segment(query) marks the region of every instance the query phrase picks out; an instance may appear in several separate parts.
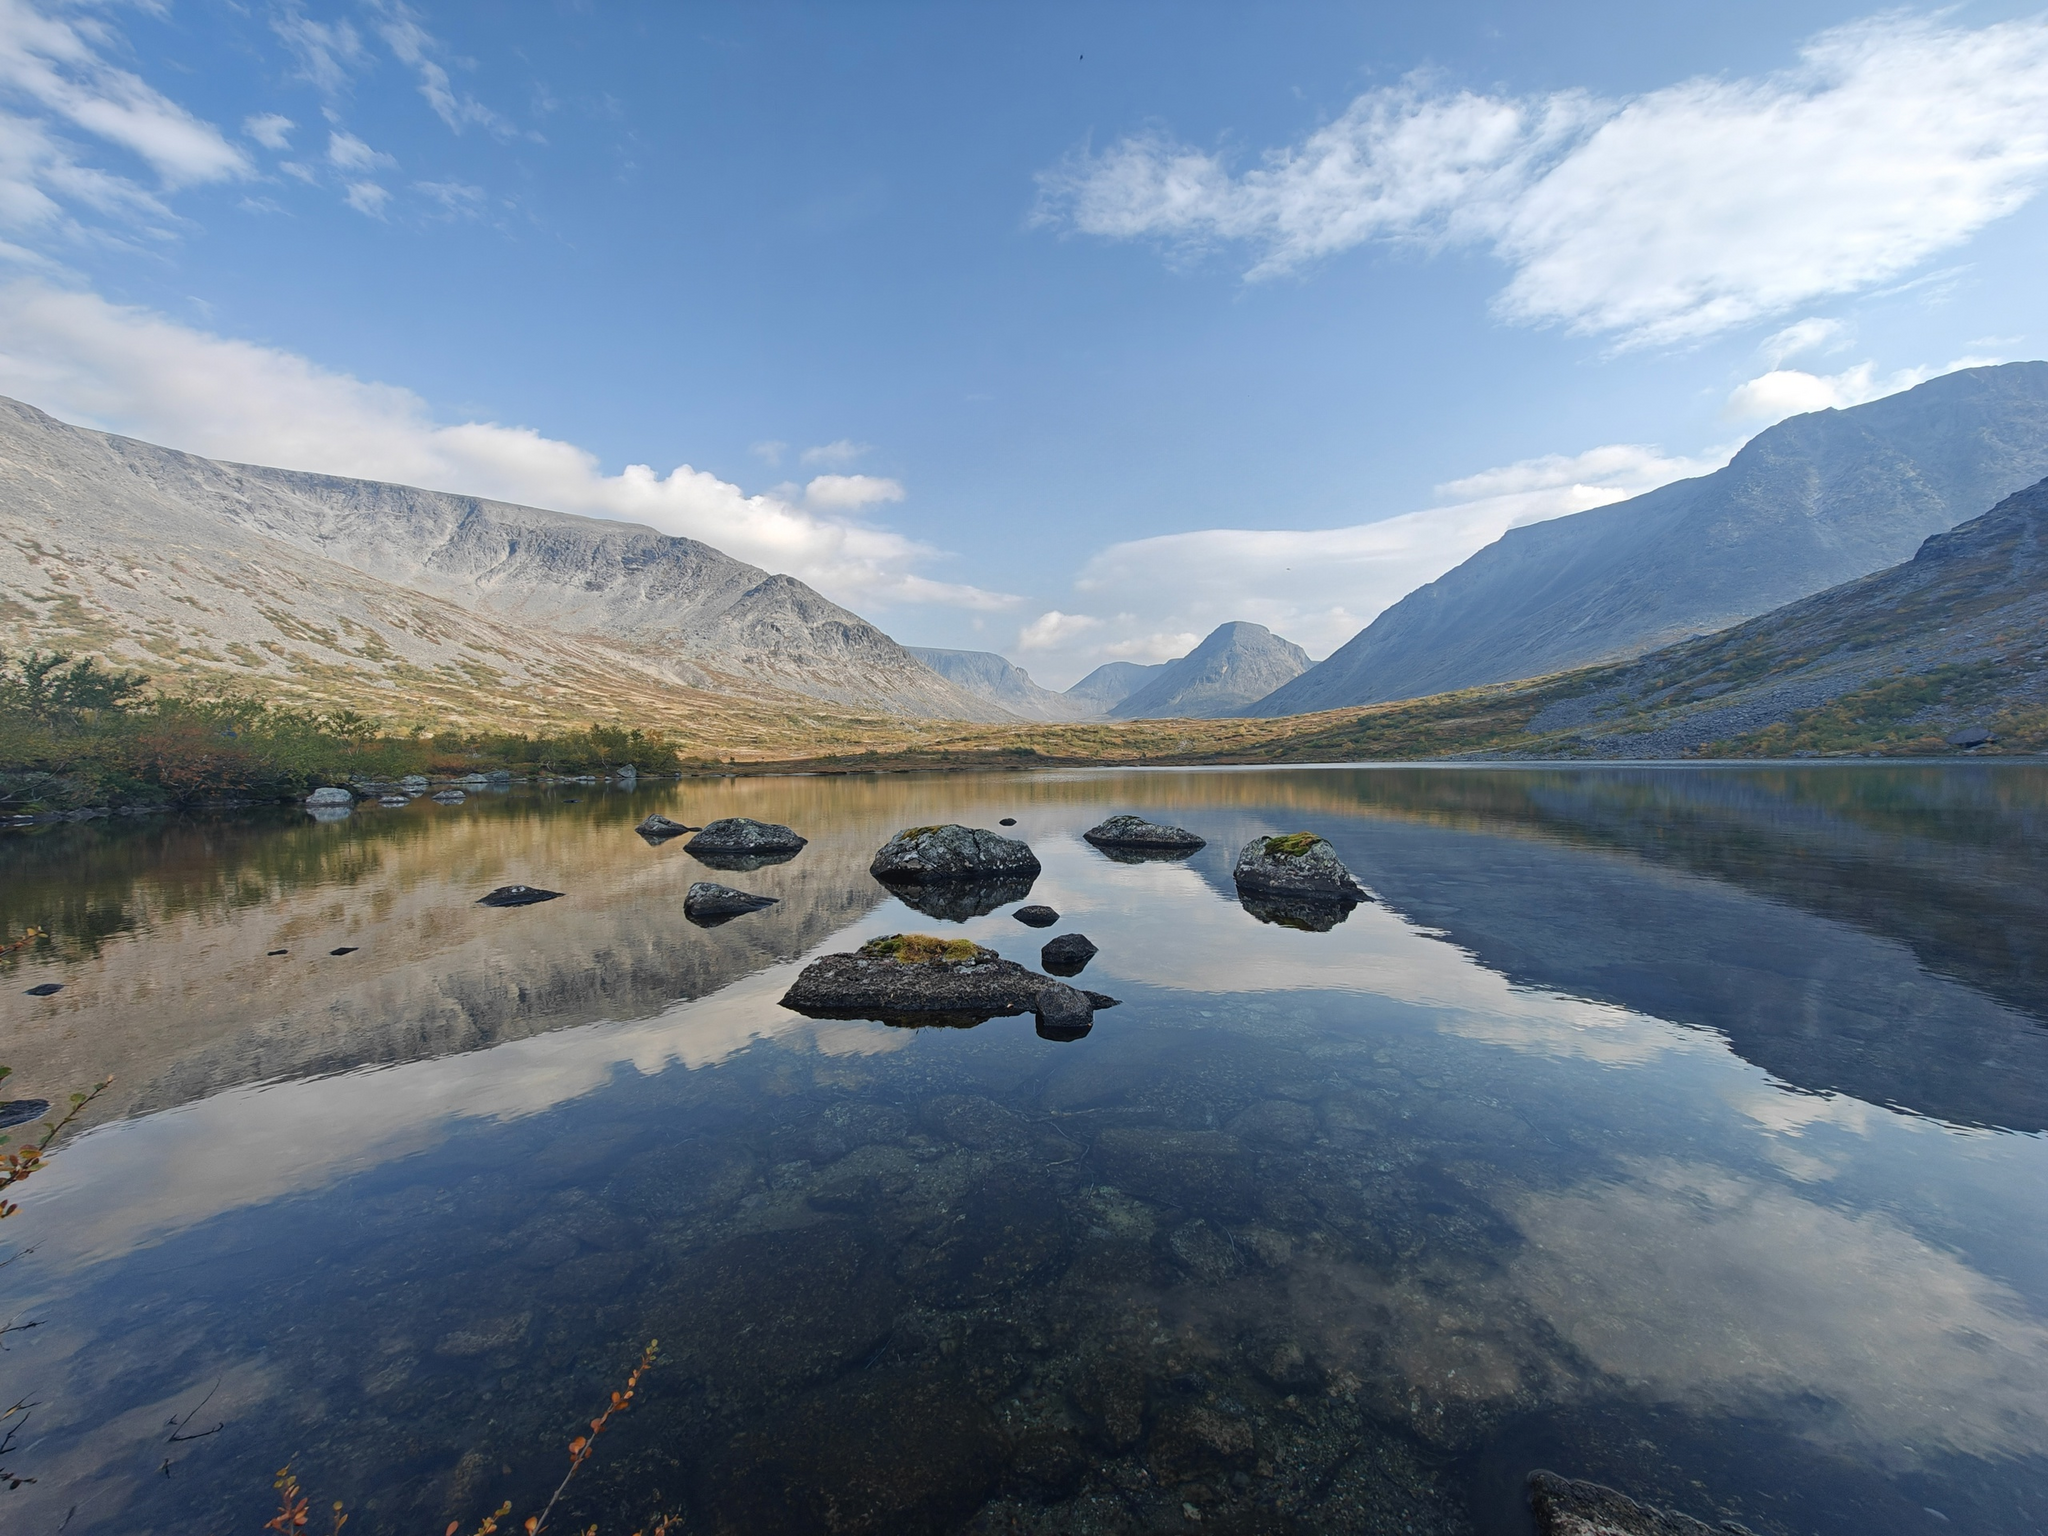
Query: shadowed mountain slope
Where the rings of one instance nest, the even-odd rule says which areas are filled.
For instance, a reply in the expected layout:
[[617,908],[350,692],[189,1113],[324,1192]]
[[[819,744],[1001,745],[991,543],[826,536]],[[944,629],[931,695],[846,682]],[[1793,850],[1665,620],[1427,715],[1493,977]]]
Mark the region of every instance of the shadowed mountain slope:
[[0,618],[25,641],[91,647],[162,673],[165,667],[226,669],[255,681],[348,672],[376,686],[416,673],[470,675],[474,687],[539,685],[559,665],[629,671],[645,680],[741,695],[790,695],[899,715],[998,719],[986,702],[941,679],[875,627],[788,576],[771,575],[702,543],[638,526],[378,482],[224,463],[62,423],[22,403],[0,400]]
[[1191,654],[1168,663],[1109,711],[1116,718],[1210,718],[1232,715],[1307,670],[1311,663],[1306,651],[1255,623],[1233,622],[1218,626]]
[[1056,721],[1098,718],[1103,712],[1085,701],[1043,687],[1032,680],[1027,672],[993,652],[906,647],[919,661],[963,689],[1015,715],[1029,719]]
[[1139,690],[1171,663],[1143,664],[1121,661],[1103,663],[1066,690],[1065,696],[1082,704],[1095,713],[1106,716],[1115,706]]
[[1243,712],[1274,716],[1416,697],[1621,659],[1722,628],[1907,558],[1920,543],[2048,473],[2048,363],[2030,362],[1960,371],[1867,405],[1794,417],[1759,434],[1719,471],[1603,508],[1512,530],[1448,574],[1404,598],[1321,664]]

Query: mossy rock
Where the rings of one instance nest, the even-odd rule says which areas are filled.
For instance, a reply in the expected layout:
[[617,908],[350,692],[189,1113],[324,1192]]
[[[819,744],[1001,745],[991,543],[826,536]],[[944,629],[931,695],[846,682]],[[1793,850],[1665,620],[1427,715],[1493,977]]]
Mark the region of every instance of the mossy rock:
[[979,964],[999,958],[997,952],[965,939],[950,939],[924,934],[896,934],[873,939],[862,945],[857,953],[863,957],[889,959],[908,964]]
[[1325,842],[1319,835],[1307,832],[1268,837],[1264,841],[1265,852],[1271,857],[1294,859],[1302,857],[1310,852],[1316,845]]

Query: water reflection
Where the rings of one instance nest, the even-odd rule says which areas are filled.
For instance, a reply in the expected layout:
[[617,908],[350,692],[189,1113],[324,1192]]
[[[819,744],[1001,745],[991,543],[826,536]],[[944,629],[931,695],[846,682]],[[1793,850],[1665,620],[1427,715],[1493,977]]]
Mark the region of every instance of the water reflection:
[[[514,800],[221,837],[214,862],[77,839],[32,850],[53,903],[125,919],[15,974],[72,983],[57,999],[8,1001],[5,1060],[129,1051],[132,1119],[70,1147],[26,1220],[39,1251],[9,1272],[47,1322],[24,1354],[48,1403],[23,1512],[80,1530],[253,1528],[279,1460],[378,1530],[446,1525],[553,1481],[544,1457],[655,1333],[672,1346],[570,1514],[630,1530],[658,1503],[708,1531],[1514,1530],[1515,1485],[1538,1462],[1757,1531],[1862,1532],[2034,1529],[2048,1485],[2048,1206],[2039,1053],[2039,769],[1207,773],[718,782],[552,806]],[[774,1005],[806,958],[910,925],[865,864],[896,826],[1007,817],[1045,865],[1031,893],[1100,947],[1089,975],[1126,1001],[1084,1040],[1048,1044],[1017,1019],[951,1032],[803,1020]],[[693,822],[749,814],[813,836],[802,858],[759,877],[781,905],[710,933],[680,921],[694,862],[626,834],[651,809]],[[1266,925],[1238,905],[1227,861],[1255,833],[1312,826],[1383,899],[1322,932]],[[1184,863],[1113,863],[1078,835],[1116,810],[1157,813],[1210,839]],[[958,931],[1029,965],[1044,937],[989,910]],[[205,1395],[229,1427],[200,1446],[165,1446],[161,1425]],[[518,880],[568,892],[548,906],[491,913],[475,896]],[[455,994],[488,1039],[430,1029]],[[1969,925],[1922,912],[1935,891],[1968,905]],[[286,926],[297,970],[257,970]]]

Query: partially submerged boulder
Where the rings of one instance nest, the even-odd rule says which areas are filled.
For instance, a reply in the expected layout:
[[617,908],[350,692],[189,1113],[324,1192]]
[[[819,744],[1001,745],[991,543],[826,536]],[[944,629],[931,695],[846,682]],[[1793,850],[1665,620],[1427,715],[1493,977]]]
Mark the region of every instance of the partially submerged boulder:
[[870,874],[885,882],[914,883],[961,880],[1034,879],[1042,869],[1027,843],[982,829],[949,824],[915,827],[900,831],[879,851],[870,865]]
[[1028,926],[1038,928],[1053,926],[1059,921],[1059,913],[1048,905],[1034,904],[1018,908],[1012,915],[1015,920]]
[[1184,856],[1206,846],[1206,840],[1182,828],[1151,822],[1132,814],[1120,814],[1107,819],[1083,834],[1085,840],[1103,850],[1144,855],[1176,857]]
[[687,919],[698,926],[710,927],[777,903],[779,898],[743,892],[724,885],[710,882],[695,882],[689,886],[684,899],[684,912]]
[[1038,993],[1034,1006],[1036,1031],[1041,1038],[1065,1042],[1082,1038],[1092,1030],[1094,1007],[1091,995],[1062,982],[1052,982]]
[[1055,987],[1064,989],[1054,1006],[1059,1017],[1071,1023],[1075,1004],[1063,992],[1074,992],[1087,1002],[1091,1022],[1093,1009],[1116,1006],[1115,998],[1078,990],[1001,957],[994,951],[967,940],[899,933],[870,941],[855,952],[824,956],[807,966],[781,1000],[783,1006],[810,1017],[872,1019],[891,1024],[972,1026],[988,1019],[1038,1011],[1040,995]]
[[1589,1481],[1569,1480],[1539,1469],[1528,1478],[1530,1502],[1541,1536],[1755,1536],[1748,1528],[1732,1521],[1711,1526],[1691,1517],[1640,1504],[1613,1489]]
[[657,844],[694,830],[701,830],[671,819],[658,813],[650,813],[634,830],[648,842]]
[[478,904],[496,907],[518,907],[540,903],[559,898],[564,893],[520,884],[498,887],[480,899]]
[[710,868],[731,871],[747,871],[788,861],[806,846],[808,841],[788,827],[744,817],[718,819],[709,823],[684,846],[686,851]]
[[1049,974],[1062,977],[1078,975],[1098,952],[1098,948],[1083,934],[1069,933],[1050,940],[1041,948],[1041,964]]
[[1303,832],[1254,838],[1242,848],[1233,869],[1233,880],[1241,894],[1355,903],[1370,900],[1370,895],[1338,858],[1333,847],[1317,834]]
[[350,790],[335,786],[325,786],[313,790],[306,798],[304,804],[313,807],[338,806],[352,805],[354,797]]

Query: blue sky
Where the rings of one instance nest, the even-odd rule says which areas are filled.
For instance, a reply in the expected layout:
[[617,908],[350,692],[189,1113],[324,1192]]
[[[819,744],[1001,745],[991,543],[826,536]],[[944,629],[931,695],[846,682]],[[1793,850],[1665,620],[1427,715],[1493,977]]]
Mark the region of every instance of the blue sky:
[[2042,356],[2047,332],[2048,20],[2010,5],[1880,12],[1849,5],[956,5],[70,4],[0,1],[0,390],[71,419],[218,456],[388,478],[651,522],[807,580],[912,643],[998,649],[1058,686],[1106,658],[1161,659],[1225,619],[1255,618],[1325,655],[1382,607],[1515,523],[1601,503],[1712,465],[1789,410],[1855,402],[1965,362]]

